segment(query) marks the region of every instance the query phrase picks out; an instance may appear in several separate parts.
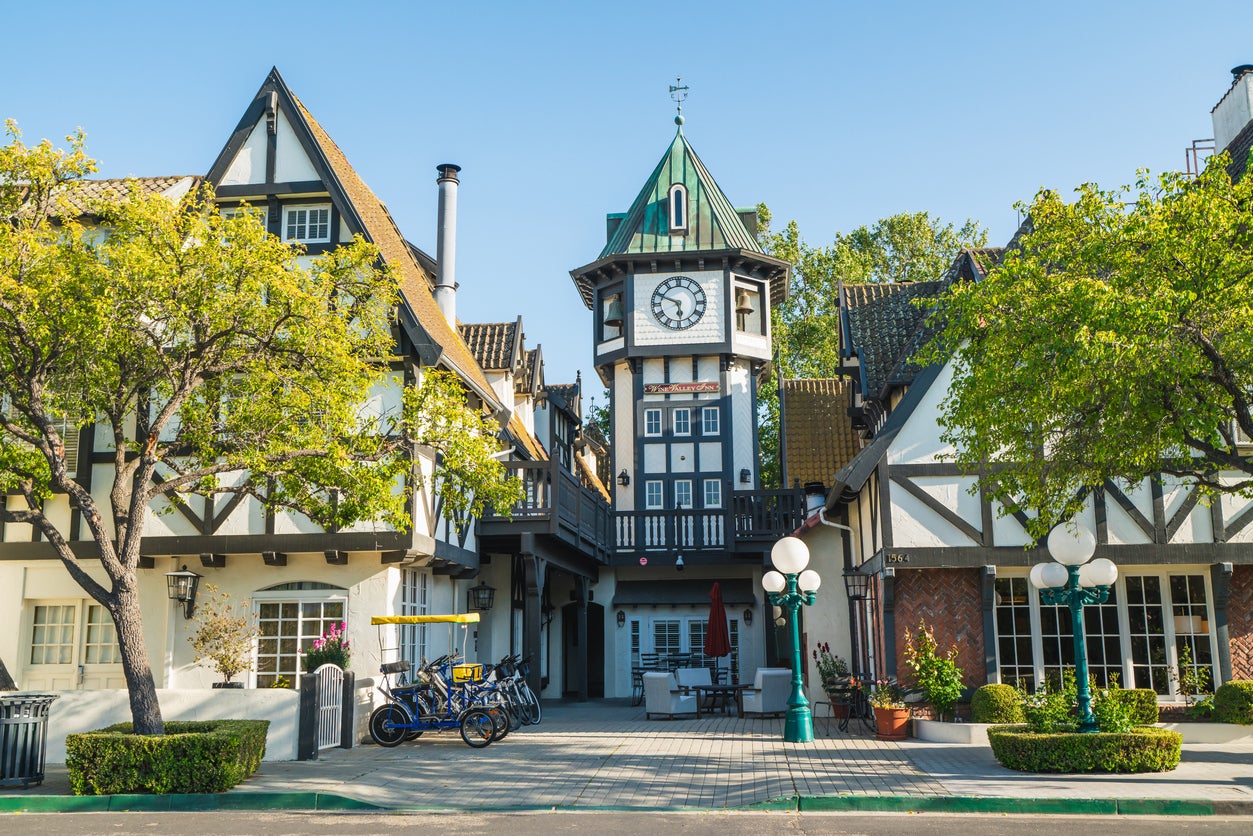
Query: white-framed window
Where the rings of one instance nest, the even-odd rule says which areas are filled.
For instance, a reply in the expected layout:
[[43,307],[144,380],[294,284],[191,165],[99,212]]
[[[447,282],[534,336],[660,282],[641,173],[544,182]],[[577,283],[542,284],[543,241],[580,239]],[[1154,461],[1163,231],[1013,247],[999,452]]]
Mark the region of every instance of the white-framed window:
[[77,619],[77,607],[69,604],[53,604],[49,605],[35,605],[34,610],[30,663],[34,665],[59,664],[73,664],[75,653],[75,630]]
[[692,494],[692,484],[691,480],[676,480],[674,483],[674,500],[676,509],[693,509]]
[[662,409],[646,409],[644,412],[644,432],[645,436],[660,436],[662,433]]
[[[1107,603],[1084,607],[1086,645],[1091,673],[1102,686],[1116,673],[1123,688],[1151,688],[1164,700],[1179,699],[1172,671],[1178,668],[1179,653],[1185,645],[1190,649],[1196,666],[1208,669],[1214,682],[1215,645],[1211,625],[1207,575],[1202,570],[1142,571],[1128,568],[1112,588]],[[1069,609],[1042,604],[1038,591],[1031,588],[1026,578],[1015,575],[996,579],[995,613],[998,672],[1001,683],[1037,688],[1041,682],[1057,685],[1063,669],[1073,665],[1074,652]]]
[[702,435],[716,435],[720,433],[720,408],[716,406],[702,407]]
[[281,676],[296,688],[303,673],[301,651],[306,650],[334,624],[346,622],[347,589],[319,582],[293,582],[268,588],[253,594],[253,600],[260,637],[257,644],[256,688],[272,687]]
[[730,669],[729,679],[723,681],[736,682],[740,680],[739,657],[739,618],[732,616],[728,618],[728,628],[731,650],[730,656],[715,660],[704,656],[704,644],[708,621],[708,612],[700,615],[669,615],[656,617],[640,615],[630,618],[631,663],[633,667],[639,664],[643,654],[656,654],[663,658],[669,656],[690,657],[692,664],[715,665],[723,669]]
[[670,186],[668,198],[670,228],[671,232],[685,231],[688,227],[688,194],[685,186],[679,182]]
[[21,687],[26,690],[70,690],[79,688],[98,689],[125,687],[115,626],[106,608],[88,599],[70,600],[38,600],[28,602],[26,635],[30,636],[30,650],[22,670],[13,673],[22,680]]
[[645,483],[645,508],[648,510],[660,510],[663,506],[663,483],[659,480],[650,480]]
[[285,206],[283,210],[283,240],[288,241],[308,243],[322,243],[330,241],[330,225],[331,207],[327,205],[300,205],[298,206]]
[[122,660],[117,640],[116,625],[106,609],[97,604],[87,606],[86,625],[83,647],[83,660],[85,664],[120,664]]
[[703,482],[703,507],[707,509],[722,508],[722,482],[718,479],[705,479]]
[[[80,429],[76,424],[67,417],[51,416],[53,426],[62,439],[64,454],[68,475],[72,478],[76,476],[78,461]],[[12,411],[9,396],[0,397],[0,414],[9,415]],[[29,449],[34,449],[33,445],[18,440],[14,445]]]
[[678,408],[673,411],[672,416],[674,434],[677,436],[687,436],[691,434],[691,411],[687,408]]
[[[403,569],[401,580],[401,615],[426,615],[429,611],[429,595],[430,577],[427,572],[414,569]],[[400,625],[400,652],[399,659],[408,661],[415,670],[428,656],[428,625],[421,625]]]

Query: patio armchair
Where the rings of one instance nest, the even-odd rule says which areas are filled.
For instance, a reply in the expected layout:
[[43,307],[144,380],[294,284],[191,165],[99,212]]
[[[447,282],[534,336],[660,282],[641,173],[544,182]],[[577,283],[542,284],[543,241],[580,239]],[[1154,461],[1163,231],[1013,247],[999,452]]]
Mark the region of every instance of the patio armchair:
[[679,689],[686,691],[694,687],[713,684],[710,668],[703,667],[681,667],[674,672]]
[[661,672],[646,672],[642,676],[645,700],[646,719],[650,719],[653,715],[664,715],[672,719],[679,714],[694,714],[697,710],[696,696],[681,693],[673,674]]
[[753,714],[758,716],[773,715],[782,715],[788,711],[788,701],[791,691],[792,670],[785,668],[759,668],[756,673],[753,687],[743,690],[743,707],[745,715]]

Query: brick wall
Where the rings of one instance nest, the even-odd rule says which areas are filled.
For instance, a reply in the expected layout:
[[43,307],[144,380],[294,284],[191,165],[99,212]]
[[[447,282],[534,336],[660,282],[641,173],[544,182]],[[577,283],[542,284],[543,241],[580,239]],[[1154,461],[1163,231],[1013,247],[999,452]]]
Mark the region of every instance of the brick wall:
[[981,569],[905,569],[897,568],[895,583],[895,641],[898,677],[908,680],[909,669],[905,663],[905,637],[907,632],[916,630],[921,618],[934,630],[940,651],[945,653],[955,643],[958,649],[958,662],[968,686],[986,685],[982,604]]
[[1253,565],[1235,565],[1233,569],[1228,607],[1228,623],[1232,669],[1233,679],[1253,679]]

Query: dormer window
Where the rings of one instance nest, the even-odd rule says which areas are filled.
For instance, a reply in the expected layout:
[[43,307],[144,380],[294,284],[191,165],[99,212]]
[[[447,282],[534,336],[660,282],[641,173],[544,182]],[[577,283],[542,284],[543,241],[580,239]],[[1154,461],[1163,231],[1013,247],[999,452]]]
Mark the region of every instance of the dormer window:
[[331,210],[329,205],[301,205],[284,207],[283,240],[287,242],[316,243],[326,243],[330,241],[330,222]]
[[668,202],[671,233],[682,233],[688,230],[688,195],[685,186],[679,182],[670,187]]

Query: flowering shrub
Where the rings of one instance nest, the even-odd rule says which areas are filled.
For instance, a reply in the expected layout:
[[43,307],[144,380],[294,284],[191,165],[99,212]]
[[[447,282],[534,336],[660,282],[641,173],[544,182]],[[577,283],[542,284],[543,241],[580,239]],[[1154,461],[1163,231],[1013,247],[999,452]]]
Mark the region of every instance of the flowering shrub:
[[906,633],[905,663],[913,673],[914,684],[924,693],[928,701],[933,705],[940,721],[951,712],[964,691],[962,671],[956,662],[958,650],[954,644],[945,655],[941,655],[932,629],[920,620],[916,634]]
[[894,680],[888,679],[862,683],[862,688],[870,705],[876,708],[891,709],[907,708],[904,698],[904,689]]
[[189,639],[196,662],[206,661],[229,683],[235,675],[251,670],[253,640],[258,634],[249,606],[248,598],[234,604],[228,595],[212,584],[206,584],[205,594],[195,612],[195,626]]
[[829,691],[838,686],[837,680],[849,678],[850,672],[848,666],[843,658],[832,654],[829,643],[818,643],[812,654],[817,666],[820,678],[825,690]]
[[349,663],[351,654],[349,640],[344,637],[346,626],[346,622],[331,625],[321,637],[315,640],[311,648],[302,651],[304,672],[309,673],[315,671],[324,664],[331,663],[346,669]]

